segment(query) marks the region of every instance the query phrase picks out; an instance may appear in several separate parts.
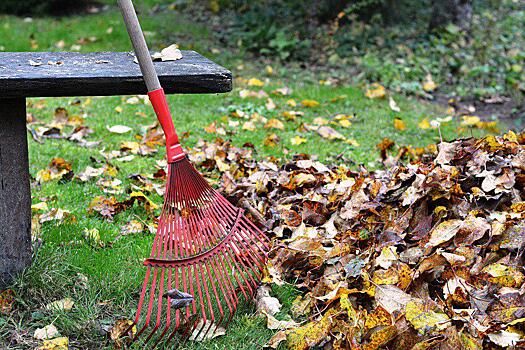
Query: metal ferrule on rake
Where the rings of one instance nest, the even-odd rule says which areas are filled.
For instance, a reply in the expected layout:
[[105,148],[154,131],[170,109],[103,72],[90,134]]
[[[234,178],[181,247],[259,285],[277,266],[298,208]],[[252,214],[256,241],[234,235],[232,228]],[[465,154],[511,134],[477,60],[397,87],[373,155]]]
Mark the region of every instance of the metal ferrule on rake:
[[166,344],[175,338],[184,341],[188,339],[204,339],[221,327],[227,326],[241,301],[251,299],[262,276],[269,244],[267,237],[236,208],[206,182],[185,156],[176,133],[165,95],[157,76],[131,0],[118,0],[148,91],[150,100],[166,137],[166,145],[168,164],[168,178],[163,206],[150,257],[143,262],[147,269],[133,326],[139,326],[135,339],[144,335],[144,343],[154,342],[153,348],[160,344]]

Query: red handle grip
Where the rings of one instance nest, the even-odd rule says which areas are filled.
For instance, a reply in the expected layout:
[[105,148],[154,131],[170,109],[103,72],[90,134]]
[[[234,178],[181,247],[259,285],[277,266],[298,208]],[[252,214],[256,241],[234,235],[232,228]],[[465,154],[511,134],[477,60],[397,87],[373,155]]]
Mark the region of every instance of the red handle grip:
[[168,163],[172,163],[185,157],[185,155],[179,142],[178,136],[175,129],[167,102],[166,97],[162,88],[148,92],[148,95],[155,112],[158,120],[165,134],[166,140],[166,147]]

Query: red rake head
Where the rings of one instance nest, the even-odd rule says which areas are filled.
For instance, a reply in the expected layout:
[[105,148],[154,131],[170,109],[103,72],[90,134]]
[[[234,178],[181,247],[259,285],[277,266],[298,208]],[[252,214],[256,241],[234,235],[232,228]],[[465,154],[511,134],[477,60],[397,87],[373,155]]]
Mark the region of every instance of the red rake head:
[[134,324],[139,327],[136,337],[145,336],[145,342],[168,342],[173,339],[207,339],[221,327],[225,327],[231,319],[241,298],[247,300],[251,298],[261,277],[268,248],[268,239],[256,226],[243,216],[243,211],[235,207],[210,186],[185,157],[171,164],[168,171],[168,181],[164,204],[150,257],[143,262],[147,269]]

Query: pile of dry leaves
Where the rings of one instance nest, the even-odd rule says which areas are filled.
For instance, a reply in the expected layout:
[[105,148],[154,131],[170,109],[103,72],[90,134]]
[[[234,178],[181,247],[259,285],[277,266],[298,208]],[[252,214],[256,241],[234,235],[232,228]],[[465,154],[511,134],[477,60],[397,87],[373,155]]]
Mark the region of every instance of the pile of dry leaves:
[[[254,162],[249,148],[239,149],[224,143],[200,143],[189,157],[201,167],[219,168],[224,171],[221,191],[235,203],[246,209],[251,219],[266,230],[274,239],[265,284],[292,283],[303,293],[293,303],[290,315],[275,317],[279,305],[263,305],[261,310],[268,319],[268,327],[278,331],[267,346],[275,348],[283,340],[290,349],[305,349],[315,346],[325,349],[457,349],[502,348],[525,343],[525,277],[523,267],[523,250],[525,246],[525,136],[510,132],[503,136],[461,140],[440,144],[433,155],[425,155],[407,165],[394,165],[383,171],[367,172],[364,168],[354,172],[343,166],[329,167],[302,154],[283,166],[271,160]],[[269,301],[268,288],[259,293]],[[391,158],[383,148],[384,159]]]

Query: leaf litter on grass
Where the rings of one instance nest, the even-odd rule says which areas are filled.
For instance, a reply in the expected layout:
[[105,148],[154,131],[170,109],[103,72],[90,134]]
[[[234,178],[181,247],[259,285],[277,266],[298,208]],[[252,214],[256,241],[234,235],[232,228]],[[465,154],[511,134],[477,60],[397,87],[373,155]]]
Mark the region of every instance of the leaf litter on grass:
[[[392,167],[372,172],[362,168],[351,170],[344,166],[327,166],[306,155],[300,155],[283,164],[273,159],[254,161],[251,150],[235,148],[228,143],[202,143],[190,152],[190,158],[213,170],[217,161],[236,164],[222,174],[221,191],[234,203],[253,208],[259,215],[246,214],[257,224],[267,229],[274,242],[264,283],[270,285],[282,278],[303,293],[297,304],[309,305],[302,313],[292,313],[293,320],[276,319],[267,312],[278,303],[258,303],[272,328],[281,329],[268,345],[272,347],[285,340],[289,349],[305,349],[316,346],[330,346],[335,349],[357,348],[376,349],[386,346],[391,349],[422,348],[455,348],[460,344],[468,348],[517,345],[525,342],[524,274],[523,261],[525,234],[525,135],[510,132],[502,136],[491,136],[481,139],[472,138],[442,143],[404,165],[397,159]],[[384,162],[392,162],[391,147],[386,147],[383,156]],[[299,322],[293,329],[277,326],[280,322]],[[267,291],[261,294],[271,298]]]

